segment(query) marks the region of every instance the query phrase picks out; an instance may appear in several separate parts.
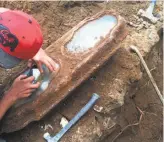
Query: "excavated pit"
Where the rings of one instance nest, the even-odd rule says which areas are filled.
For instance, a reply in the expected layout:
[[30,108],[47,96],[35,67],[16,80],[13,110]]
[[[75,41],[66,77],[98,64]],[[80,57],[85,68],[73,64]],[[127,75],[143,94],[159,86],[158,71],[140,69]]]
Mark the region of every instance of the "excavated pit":
[[[101,12],[90,18],[88,18],[82,21],[59,39],[48,47],[46,51],[50,56],[60,64],[60,69],[57,74],[54,72],[52,73],[48,83],[49,84],[48,88],[44,90],[38,95],[34,94],[31,100],[29,101],[30,97],[24,103],[17,102],[16,107],[12,107],[7,113],[2,121],[2,125],[0,133],[6,133],[15,131],[20,129],[24,127],[33,121],[39,120],[45,115],[53,108],[56,106],[63,100],[78,86],[90,76],[94,72],[104,64],[120,47],[119,45],[122,40],[126,37],[127,33],[126,25],[124,19],[120,16],[113,12],[107,11],[103,11],[105,12]],[[109,29],[102,32],[96,34],[89,34],[89,39],[92,38],[92,44],[87,44],[87,39],[84,35],[78,35],[79,31],[83,29],[84,27],[97,21],[99,22],[103,22],[103,19],[106,23],[103,29],[107,29],[107,25],[109,25]],[[83,48],[76,48],[75,44],[70,45],[71,41],[73,43],[76,36],[80,38],[85,39],[86,38],[86,43],[84,42],[81,46]],[[77,41],[78,45],[82,42],[78,42]],[[84,43],[88,46],[83,46]],[[102,31],[99,28],[98,31]],[[69,46],[73,46],[70,49]],[[94,33],[97,31],[92,31]]]

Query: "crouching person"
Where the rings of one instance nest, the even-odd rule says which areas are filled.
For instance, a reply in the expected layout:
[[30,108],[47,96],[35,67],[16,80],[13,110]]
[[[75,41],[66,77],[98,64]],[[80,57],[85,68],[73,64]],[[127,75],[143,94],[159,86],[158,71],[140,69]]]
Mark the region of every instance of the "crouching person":
[[[14,67],[19,64],[22,60],[29,60],[29,62],[34,61],[38,67],[41,73],[43,72],[42,68],[42,64],[44,64],[48,67],[50,71],[52,71],[56,70],[56,64],[44,51],[41,47],[43,42],[43,38],[40,27],[36,20],[32,17],[24,12],[2,8],[0,8],[0,66],[1,68],[10,69]],[[6,112],[17,100],[30,96],[33,90],[38,88],[40,84],[39,83],[33,84],[34,76],[28,77],[25,75],[20,75],[20,76],[16,78],[9,90],[4,94],[2,99],[0,101],[0,121]]]

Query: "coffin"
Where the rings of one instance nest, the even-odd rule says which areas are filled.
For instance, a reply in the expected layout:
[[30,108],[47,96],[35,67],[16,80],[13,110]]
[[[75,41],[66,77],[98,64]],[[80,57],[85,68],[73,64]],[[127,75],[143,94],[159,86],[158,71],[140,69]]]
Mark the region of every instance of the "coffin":
[[127,33],[125,21],[122,17],[118,15],[114,12],[107,11],[103,11],[93,16],[94,17],[87,18],[74,27],[59,39],[48,47],[45,51],[58,63],[59,67],[58,72],[54,72],[48,75],[48,86],[43,89],[42,91],[32,94],[32,97],[28,98],[25,100],[16,103],[6,114],[3,120],[2,119],[1,133],[7,132],[6,133],[15,131],[20,129],[24,127],[33,121],[38,121],[62,101],[77,87],[84,81],[89,78],[91,74],[99,68],[120,48],[120,44],[122,40],[126,37]]

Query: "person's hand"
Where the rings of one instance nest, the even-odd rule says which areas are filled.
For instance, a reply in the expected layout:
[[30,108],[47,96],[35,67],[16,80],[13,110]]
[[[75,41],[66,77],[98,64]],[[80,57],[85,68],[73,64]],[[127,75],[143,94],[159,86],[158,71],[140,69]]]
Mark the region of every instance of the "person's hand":
[[40,48],[40,49],[36,55],[32,58],[32,60],[29,60],[29,65],[30,67],[30,63],[33,59],[33,61],[35,61],[37,65],[40,72],[43,73],[42,65],[45,64],[48,68],[49,70],[53,72],[53,71],[57,71],[59,67],[59,65],[48,56],[42,48]]
[[25,75],[20,75],[20,76],[16,78],[8,92],[8,95],[9,93],[11,98],[12,96],[12,100],[15,101],[19,99],[24,98],[30,96],[33,91],[39,87],[40,83],[38,81],[36,84],[32,84],[32,82],[34,79],[34,77],[32,76],[27,78],[27,76]]
[[4,96],[0,101],[0,108],[3,108],[1,109],[0,110],[0,121],[4,115],[9,108],[19,99],[24,98],[30,96],[33,91],[39,87],[40,83],[38,81],[36,84],[32,84],[32,82],[34,79],[34,77],[28,77],[28,79],[26,75],[19,75],[21,76],[17,77],[9,90],[9,91],[6,92]]

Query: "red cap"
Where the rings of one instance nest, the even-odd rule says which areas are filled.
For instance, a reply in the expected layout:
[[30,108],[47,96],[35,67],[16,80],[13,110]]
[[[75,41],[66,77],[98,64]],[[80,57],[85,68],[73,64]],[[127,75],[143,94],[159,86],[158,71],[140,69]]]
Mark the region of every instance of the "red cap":
[[7,10],[1,13],[0,11],[0,47],[2,50],[10,55],[20,59],[31,59],[38,51],[41,47],[43,42],[43,38],[40,27],[37,21],[31,16],[21,11],[11,10]]

